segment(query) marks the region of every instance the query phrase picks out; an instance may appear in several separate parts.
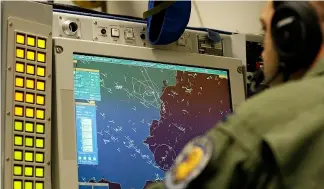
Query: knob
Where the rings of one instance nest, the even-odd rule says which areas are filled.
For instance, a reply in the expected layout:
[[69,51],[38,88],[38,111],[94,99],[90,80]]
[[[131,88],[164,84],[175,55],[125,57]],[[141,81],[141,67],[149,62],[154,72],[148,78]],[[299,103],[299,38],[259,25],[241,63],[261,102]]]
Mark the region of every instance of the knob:
[[73,21],[67,20],[66,22],[65,20],[62,26],[63,32],[67,35],[72,36],[76,34],[78,30],[78,28],[79,28],[77,23]]

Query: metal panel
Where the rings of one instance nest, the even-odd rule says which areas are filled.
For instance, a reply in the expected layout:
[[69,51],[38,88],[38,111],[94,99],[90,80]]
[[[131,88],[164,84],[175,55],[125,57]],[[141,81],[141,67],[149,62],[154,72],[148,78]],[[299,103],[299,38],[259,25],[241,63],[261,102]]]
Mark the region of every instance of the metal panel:
[[[53,17],[53,36],[71,39],[75,39],[99,42],[124,45],[153,48],[148,39],[146,25],[145,23],[141,23],[126,21],[103,18],[73,14],[54,12]],[[171,44],[154,46],[154,48],[182,52],[189,52],[215,55],[219,56],[222,55],[227,56],[225,51],[223,55],[223,49],[222,42],[217,43],[212,42],[209,40],[197,40],[203,38],[207,38],[207,32],[186,29],[183,35],[179,39],[179,40]],[[224,41],[227,41],[231,40],[231,35],[221,35]],[[125,34],[131,32],[132,37],[128,38]],[[67,27],[68,24],[73,24],[74,27]],[[71,31],[72,28],[76,30]],[[226,50],[230,52],[230,49]]]
[[[1,107],[4,113],[3,125],[5,146],[3,157],[5,157],[4,168],[4,188],[13,188],[14,180],[18,180],[15,183],[17,188],[29,188],[32,184],[39,187],[49,189],[51,188],[51,172],[50,168],[51,160],[51,97],[52,81],[51,77],[52,67],[52,38],[51,34],[52,30],[52,10],[50,6],[27,1],[17,2],[2,2],[2,62],[1,66],[2,82],[6,84],[2,88],[2,100]],[[34,82],[34,89],[26,89],[27,79]],[[14,175],[14,165],[21,169],[20,174]],[[44,132],[40,130],[42,123],[45,128]],[[24,141],[15,141],[15,135],[20,136],[16,138]],[[18,86],[19,81],[23,81],[23,86]],[[17,114],[20,112],[13,110],[22,110],[22,115]],[[29,177],[28,170],[32,171]],[[36,90],[37,84],[39,90]],[[20,49],[18,52],[16,48]]]
[[74,92],[73,94],[74,84],[73,79],[74,75],[73,72],[73,68],[72,53],[70,57],[65,57],[65,52],[60,48],[55,49],[56,53],[54,59],[55,70],[54,74],[55,86],[54,102],[53,106],[55,106],[55,116],[53,121],[56,126],[53,130],[53,135],[57,137],[53,137],[53,164],[52,169],[55,179],[53,182],[53,188],[58,189],[78,189],[78,184],[76,142],[75,113]]
[[[233,106],[236,107],[245,100],[243,80],[243,75],[240,69],[242,68],[242,62],[237,59],[205,55],[201,55],[193,53],[169,51],[122,45],[109,44],[71,39],[65,39],[57,38],[55,41],[55,77],[56,99],[54,100],[57,112],[55,119],[56,131],[56,145],[55,150],[58,158],[53,165],[60,182],[54,188],[62,188],[77,189],[78,178],[77,173],[77,161],[76,134],[75,119],[74,115],[75,107],[74,97],[71,97],[74,87],[74,80],[73,53],[89,54],[103,56],[110,56],[137,60],[141,60],[183,65],[200,66],[210,68],[220,68],[229,70]],[[63,112],[74,112],[67,114]]]
[[[4,99],[3,97],[4,95],[3,92],[6,91],[1,88],[5,88],[5,79],[2,77],[4,76],[3,72],[4,70],[2,66],[3,58],[6,57],[2,55],[2,47],[4,43],[2,42],[3,40],[3,31],[2,33],[3,28],[6,28],[6,26],[3,26],[3,24],[0,24],[0,37],[1,41],[0,46],[0,82],[1,80],[0,86],[1,84],[0,91],[0,132],[0,136],[3,136],[4,131],[3,124],[4,126],[3,117],[4,107],[2,106],[4,101]],[[0,188],[3,189],[3,185],[4,169],[4,159],[1,157],[4,157],[4,150],[3,152],[4,146],[4,141],[5,141],[4,137],[1,137],[0,142],[0,184]],[[3,23],[2,17],[3,11],[2,9],[3,5],[1,1],[0,2],[0,19],[1,23]]]

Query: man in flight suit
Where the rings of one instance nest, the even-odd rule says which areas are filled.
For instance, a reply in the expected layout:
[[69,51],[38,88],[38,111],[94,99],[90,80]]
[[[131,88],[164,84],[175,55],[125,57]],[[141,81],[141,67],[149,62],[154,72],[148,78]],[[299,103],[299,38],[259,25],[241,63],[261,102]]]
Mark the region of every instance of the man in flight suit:
[[324,29],[324,2],[291,2],[286,6],[286,2],[268,2],[260,18],[265,33],[263,58],[264,62],[264,76],[272,88],[254,96],[239,107],[235,114],[226,121],[216,126],[204,136],[195,139],[187,145],[177,158],[172,169],[167,172],[163,182],[151,185],[150,189],[265,189],[324,189],[324,183],[324,45],[323,39]]

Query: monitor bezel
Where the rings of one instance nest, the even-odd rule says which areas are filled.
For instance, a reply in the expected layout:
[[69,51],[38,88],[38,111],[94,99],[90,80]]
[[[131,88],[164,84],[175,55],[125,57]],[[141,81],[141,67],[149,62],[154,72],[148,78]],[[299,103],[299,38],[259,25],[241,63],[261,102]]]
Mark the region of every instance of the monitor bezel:
[[53,106],[56,108],[53,118],[55,127],[53,131],[56,136],[53,142],[53,174],[54,178],[57,176],[59,179],[52,179],[56,186],[63,188],[78,189],[78,184],[77,155],[75,119],[74,78],[73,69],[74,71],[73,54],[81,54],[139,60],[155,62],[167,64],[202,67],[216,69],[227,70],[229,75],[232,104],[233,112],[245,99],[243,64],[241,60],[233,58],[222,57],[185,52],[179,52],[168,50],[163,50],[141,47],[116,44],[111,44],[73,39],[54,38],[54,70],[55,72],[53,81],[55,82]]

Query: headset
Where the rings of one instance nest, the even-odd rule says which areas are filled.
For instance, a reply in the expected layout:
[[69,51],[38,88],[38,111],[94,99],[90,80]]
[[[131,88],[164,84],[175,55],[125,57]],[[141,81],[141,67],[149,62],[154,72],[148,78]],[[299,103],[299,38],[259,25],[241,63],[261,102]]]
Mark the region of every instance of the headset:
[[251,90],[256,92],[260,92],[261,83],[264,83],[262,90],[267,86],[282,73],[284,82],[288,80],[292,74],[302,69],[307,69],[311,66],[319,51],[322,43],[322,35],[319,18],[315,10],[309,2],[305,1],[273,1],[273,6],[275,10],[271,23],[271,31],[273,44],[278,56],[278,60],[279,62],[277,72],[271,77],[265,81],[263,73],[256,73],[253,82],[255,82],[254,86],[258,86]]

